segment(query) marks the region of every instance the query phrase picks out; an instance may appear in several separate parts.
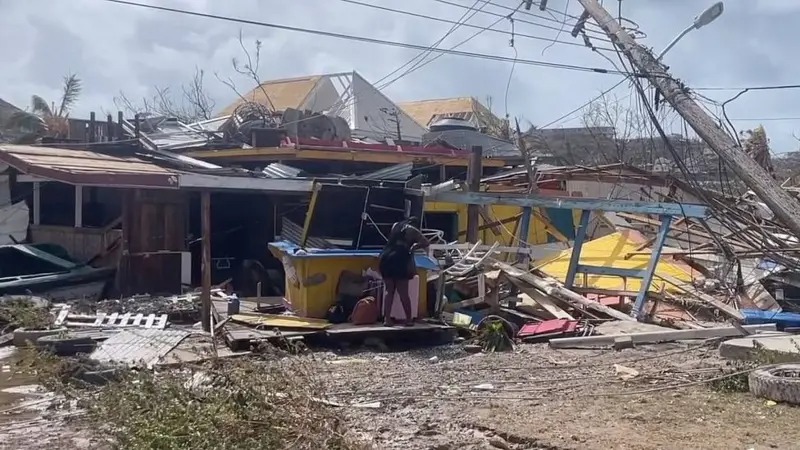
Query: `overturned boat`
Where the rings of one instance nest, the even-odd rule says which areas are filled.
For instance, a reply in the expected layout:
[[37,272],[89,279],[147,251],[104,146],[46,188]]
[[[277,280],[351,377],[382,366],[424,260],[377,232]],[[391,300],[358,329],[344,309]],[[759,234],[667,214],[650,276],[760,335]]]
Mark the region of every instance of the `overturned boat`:
[[48,244],[17,244],[0,246],[0,295],[28,294],[47,298],[55,302],[69,300],[84,299],[96,302],[101,298],[114,273],[114,268],[97,268],[74,261],[63,248]]

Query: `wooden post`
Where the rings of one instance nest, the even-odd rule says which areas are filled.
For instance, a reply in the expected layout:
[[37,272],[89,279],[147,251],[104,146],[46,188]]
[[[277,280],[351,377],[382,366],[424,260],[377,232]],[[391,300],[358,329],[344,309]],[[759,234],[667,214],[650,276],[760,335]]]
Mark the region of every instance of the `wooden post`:
[[124,115],[122,111],[118,111],[117,120],[116,136],[115,140],[123,140],[125,135],[123,126],[124,120]]
[[92,143],[96,142],[97,138],[96,133],[96,117],[95,112],[90,112],[89,127],[88,138],[88,142]]
[[33,183],[33,224],[39,225],[41,221],[41,183],[37,181]]
[[140,116],[139,114],[135,114],[134,121],[135,119],[134,126],[134,138],[138,140],[141,136],[140,135]]
[[204,331],[210,332],[211,298],[211,244],[210,239],[211,235],[210,198],[210,192],[204,190],[201,194],[202,249],[202,261],[201,266],[202,274],[201,313],[201,320]]
[[800,235],[800,203],[793,198],[720,127],[702,109],[685,91],[685,87],[669,74],[664,66],[646,49],[640,46],[596,0],[579,0],[580,3],[632,63],[657,89],[661,94],[698,134],[749,188],[753,190],[783,224],[789,228],[795,235]]
[[75,196],[74,207],[75,211],[74,220],[74,224],[75,228],[82,228],[82,219],[83,213],[82,209],[83,203],[83,191],[82,186],[76,184],[75,189]]
[[[522,156],[528,179],[528,187],[526,191],[528,195],[535,191],[537,186],[535,173],[530,153],[524,140],[519,125],[519,121],[515,118],[515,123],[517,135],[517,144]],[[522,217],[519,223],[519,247],[527,247],[527,239],[529,238],[530,230],[531,218],[533,211],[531,207],[524,207]],[[520,252],[517,256],[519,263],[526,265],[530,263],[530,253],[524,253]],[[515,245],[512,240],[511,245]]]
[[109,142],[113,141],[114,133],[114,125],[113,118],[111,114],[107,114],[107,121],[106,126],[105,141]]
[[[469,162],[467,178],[469,190],[471,192],[478,192],[480,189],[480,181],[482,174],[482,147],[473,145],[471,157]],[[479,228],[480,206],[476,204],[469,204],[467,212],[467,242],[476,243],[479,239]]]

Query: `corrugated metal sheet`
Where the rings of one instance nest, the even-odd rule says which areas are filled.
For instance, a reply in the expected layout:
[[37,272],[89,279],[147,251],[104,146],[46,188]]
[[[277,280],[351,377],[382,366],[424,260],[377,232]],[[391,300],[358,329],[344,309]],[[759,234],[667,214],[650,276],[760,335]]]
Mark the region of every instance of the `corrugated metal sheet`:
[[404,181],[409,179],[412,175],[413,163],[409,162],[394,165],[381,169],[356,178],[368,180],[383,180]]
[[[302,239],[303,228],[283,216],[281,224],[281,229],[280,238],[293,243],[299,245]],[[305,246],[309,248],[330,249],[337,248],[326,240],[321,238],[309,237]]]
[[296,178],[301,174],[301,170],[284,164],[278,163],[271,163],[262,170],[262,171],[267,177],[279,179]]
[[97,361],[107,363],[125,364],[132,367],[141,366],[151,368],[191,333],[180,330],[132,329],[124,330],[108,339],[92,352],[90,358]]
[[483,150],[483,157],[520,157],[521,154],[518,148],[513,143],[499,139],[493,137],[476,131],[468,130],[448,130],[426,133],[423,137],[423,145],[430,145],[437,142],[444,142],[452,147],[463,150],[469,150],[474,146],[481,146]]

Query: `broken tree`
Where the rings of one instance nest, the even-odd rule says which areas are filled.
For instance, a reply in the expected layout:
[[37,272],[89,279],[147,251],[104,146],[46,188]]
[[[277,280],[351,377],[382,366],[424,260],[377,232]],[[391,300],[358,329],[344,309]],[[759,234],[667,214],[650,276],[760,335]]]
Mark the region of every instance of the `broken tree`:
[[773,178],[709,117],[705,113],[684,90],[683,86],[668,73],[663,65],[646,49],[640,46],[596,0],[578,0],[585,9],[629,59],[632,63],[658,90],[661,94],[690,125],[694,130],[770,209],[795,235],[800,235],[800,204],[778,185]]

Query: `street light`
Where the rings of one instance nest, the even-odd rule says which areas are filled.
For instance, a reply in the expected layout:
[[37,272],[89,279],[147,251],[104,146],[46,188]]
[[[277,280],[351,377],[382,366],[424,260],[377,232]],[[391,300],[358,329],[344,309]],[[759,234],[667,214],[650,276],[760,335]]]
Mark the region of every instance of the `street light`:
[[680,40],[691,31],[702,27],[709,24],[718,18],[724,12],[724,6],[722,1],[719,1],[708,8],[695,18],[693,23],[683,31],[669,43],[665,49],[660,52],[656,59],[660,61],[667,52]]

